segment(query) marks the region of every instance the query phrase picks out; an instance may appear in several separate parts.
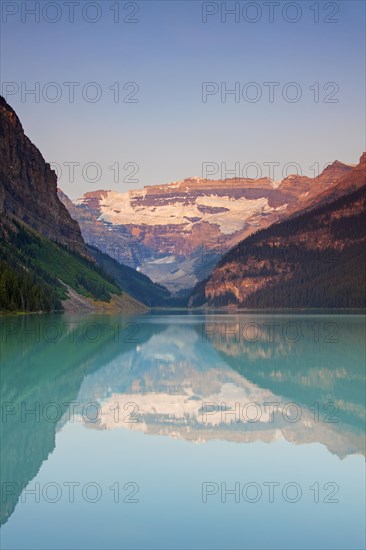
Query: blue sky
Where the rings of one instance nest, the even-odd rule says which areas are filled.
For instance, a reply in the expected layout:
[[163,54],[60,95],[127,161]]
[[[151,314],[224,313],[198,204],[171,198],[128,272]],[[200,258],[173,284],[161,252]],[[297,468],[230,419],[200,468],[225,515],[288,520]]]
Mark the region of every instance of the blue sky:
[[[239,162],[239,170],[247,170],[248,163],[257,163],[263,176],[269,175],[265,163],[276,162],[275,179],[281,179],[286,163],[297,162],[304,174],[312,175],[311,166],[318,162],[320,167],[336,159],[355,164],[365,146],[365,56],[365,5],[362,1],[320,2],[295,1],[295,8],[285,1],[274,7],[274,22],[269,21],[268,7],[265,2],[239,2],[238,23],[228,14],[226,23],[221,22],[224,7],[232,8],[236,2],[204,4],[199,1],[137,2],[139,12],[129,17],[139,21],[135,23],[122,22],[134,9],[134,3],[105,1],[88,8],[86,16],[92,18],[99,12],[99,20],[94,24],[82,19],[82,10],[89,3],[80,1],[75,8],[75,22],[70,24],[68,8],[60,0],[58,13],[52,5],[39,21],[21,11],[21,3],[3,2],[1,30],[1,76],[3,93],[10,90],[7,100],[18,113],[28,136],[40,149],[47,161],[56,163],[61,169],[60,186],[73,198],[89,190],[113,188],[120,191],[202,175],[202,162],[224,163],[228,170]],[[96,82],[103,95],[98,102],[90,102],[83,98],[81,90],[90,82]],[[202,82],[213,82],[219,91],[202,102]],[[21,89],[34,88],[36,81],[41,89],[38,103],[32,95],[21,97]],[[65,82],[78,82],[73,103],[69,101],[69,92]],[[220,93],[237,85],[241,96],[227,95],[221,100]],[[121,99],[136,88],[136,83],[140,89],[132,98],[139,102],[125,103]],[[295,102],[285,101],[282,95],[287,89],[290,99],[300,90],[302,98]],[[119,4],[121,22],[114,23],[111,7]],[[119,82],[120,101],[116,103],[110,86]],[[274,101],[269,102],[268,82],[276,82]],[[202,22],[202,10],[218,10]],[[66,163],[76,162],[73,181]],[[137,164],[138,170],[132,184],[127,177]],[[319,102],[314,102],[315,82],[319,82]],[[315,5],[319,5],[319,23],[314,22]],[[249,101],[256,92],[263,94],[256,103]],[[86,92],[92,98],[96,88],[87,86]],[[57,89],[61,96],[58,102],[51,102]],[[243,9],[248,19],[259,18],[254,24],[244,20]],[[37,3],[30,0],[26,4],[30,10]],[[297,82],[297,88],[285,86],[290,82]],[[18,7],[18,12],[13,15],[6,13]],[[56,16],[61,18],[53,24],[49,20]],[[129,82],[135,82],[124,91],[123,86]],[[99,172],[89,163],[98,163]],[[327,97],[339,102],[324,102]],[[250,82],[256,83],[254,87],[245,87]],[[47,86],[51,82],[57,83],[57,87]],[[338,18],[336,23],[324,21]],[[46,3],[38,2],[41,10]],[[250,169],[247,175],[256,175]]]

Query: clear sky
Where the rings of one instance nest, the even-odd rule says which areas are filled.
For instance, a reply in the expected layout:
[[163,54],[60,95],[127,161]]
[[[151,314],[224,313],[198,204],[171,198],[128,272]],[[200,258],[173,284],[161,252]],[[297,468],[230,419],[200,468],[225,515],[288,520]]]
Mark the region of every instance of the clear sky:
[[[273,179],[280,179],[286,163],[297,162],[304,174],[313,175],[314,162],[323,165],[336,159],[355,164],[365,146],[365,3],[361,1],[319,2],[268,2],[239,2],[237,15],[224,15],[236,2],[165,1],[115,2],[79,2],[71,6],[64,2],[6,2],[2,2],[1,74],[2,92],[18,114],[29,137],[40,149],[47,161],[57,163],[62,169],[60,185],[73,199],[91,189],[115,189],[120,191],[202,175],[202,162],[224,163],[229,170],[235,164],[250,177],[258,171],[247,163],[256,163],[265,177],[269,169],[264,163],[277,162]],[[69,99],[70,86],[64,82],[78,82],[73,103]],[[35,16],[25,12],[25,7],[40,9],[39,22],[35,22]],[[24,95],[24,91],[35,87],[39,82],[40,96]],[[212,92],[202,100],[203,81],[214,83],[207,90]],[[273,102],[269,101],[269,82],[276,82]],[[73,179],[64,163],[76,162]],[[236,87],[240,95],[225,95],[225,91]],[[103,94],[98,102],[92,101],[98,89]],[[115,22],[117,6],[120,10],[119,21]],[[115,102],[118,81],[120,99]],[[295,98],[297,94],[302,96],[297,102],[286,100]],[[101,166],[98,173],[89,162]],[[74,23],[70,22],[72,6],[74,10]],[[52,102],[58,92],[60,100]]]

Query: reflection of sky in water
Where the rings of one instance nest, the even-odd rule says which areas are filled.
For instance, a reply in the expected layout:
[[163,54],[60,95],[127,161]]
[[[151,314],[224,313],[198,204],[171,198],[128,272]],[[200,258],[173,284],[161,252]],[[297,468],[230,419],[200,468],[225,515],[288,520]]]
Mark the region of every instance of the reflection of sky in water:
[[[57,482],[63,489],[61,500],[52,504],[23,494],[24,503],[15,495],[6,512],[10,517],[2,530],[2,547],[7,548],[364,548],[363,530],[364,434],[362,430],[364,393],[364,322],[361,317],[316,317],[322,332],[324,321],[337,322],[339,343],[316,342],[307,328],[305,317],[292,318],[303,327],[303,338],[294,344],[280,334],[270,342],[264,335],[257,341],[222,339],[219,331],[204,342],[202,338],[202,317],[140,317],[137,343],[125,345],[107,338],[94,346],[78,343],[77,367],[68,359],[76,354],[75,347],[64,339],[48,350],[45,344],[33,345],[31,355],[26,345],[5,348],[2,367],[3,401],[11,401],[16,384],[20,400],[48,402],[79,401],[72,422],[67,422],[69,412],[57,423],[20,424],[16,418],[4,426],[5,480],[25,480],[33,488],[35,483]],[[61,484],[75,480],[82,486],[91,481],[100,484],[103,496],[96,504],[85,502],[77,491],[74,503],[68,503],[66,487]],[[221,502],[221,482],[230,490],[239,482],[241,488],[248,482],[257,482],[262,493],[257,503],[250,503],[228,494],[226,503]],[[130,481],[139,483],[138,504],[114,503],[110,485]],[[239,404],[239,416],[217,413],[202,417],[203,402],[215,403],[224,410]],[[298,502],[289,504],[281,494],[287,482],[296,482],[303,492]],[[84,403],[98,402],[102,410],[98,422],[87,422],[81,413]],[[256,402],[262,407],[258,423],[243,420],[243,409],[247,402]],[[331,401],[339,405],[338,423],[324,423],[323,404]],[[286,421],[282,413],[288,402],[296,402],[302,414],[298,422]],[[290,318],[281,316],[251,316],[250,321],[285,324]],[[138,423],[123,421],[133,408],[124,409],[124,404],[133,402],[138,405]],[[201,494],[203,482],[212,482],[218,490],[203,503]],[[338,503],[323,503],[332,488],[328,482],[339,485]],[[270,504],[267,482],[276,482],[274,502]],[[247,323],[249,317],[225,316],[224,321]],[[314,503],[313,482],[319,482],[320,503]],[[313,402],[319,402],[320,422],[314,422]],[[265,403],[277,403],[273,408],[273,422]],[[209,317],[210,322],[223,323],[223,316]],[[29,380],[31,368],[38,369],[33,380]],[[117,422],[115,403],[120,404]],[[112,322],[100,317],[97,322]]]

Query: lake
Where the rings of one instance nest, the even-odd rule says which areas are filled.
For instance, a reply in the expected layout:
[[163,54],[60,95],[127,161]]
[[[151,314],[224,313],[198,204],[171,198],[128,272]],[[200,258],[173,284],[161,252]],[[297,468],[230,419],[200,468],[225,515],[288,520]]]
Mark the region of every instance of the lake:
[[365,545],[365,317],[357,315],[217,314],[159,312],[142,316],[5,316],[0,318],[1,360],[1,549],[311,549],[363,549]]

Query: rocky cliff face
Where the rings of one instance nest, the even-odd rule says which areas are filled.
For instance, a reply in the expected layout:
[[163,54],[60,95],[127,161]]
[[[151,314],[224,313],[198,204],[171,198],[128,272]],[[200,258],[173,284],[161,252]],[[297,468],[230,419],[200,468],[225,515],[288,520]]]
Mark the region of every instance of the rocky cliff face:
[[366,231],[365,227],[366,211],[366,155],[363,154],[358,165],[348,172],[329,190],[320,194],[315,207],[308,207],[304,211],[253,235],[241,242],[223,257],[208,279],[196,287],[190,299],[190,305],[207,305],[220,306],[237,305],[245,307],[365,307],[365,291],[364,287]]
[[85,245],[78,225],[58,198],[57,193],[57,178],[55,173],[45,161],[40,152],[25,135],[21,124],[17,115],[4,99],[0,96],[0,213],[10,218],[14,217],[24,222],[46,237],[67,247],[83,255],[87,255]]
[[249,235],[287,217],[292,213],[316,202],[318,195],[331,189],[346,175],[352,171],[352,167],[336,161],[315,179],[291,174],[278,185],[267,178],[255,179],[238,178],[222,180],[212,180],[192,178],[164,185],[147,186],[141,190],[119,193],[112,191],[99,191],[87,193],[73,204],[68,203],[60,192],[60,198],[80,225],[85,241],[129,266],[139,269],[154,281],[163,284],[172,292],[191,287],[210,273],[213,266],[226,251]]

